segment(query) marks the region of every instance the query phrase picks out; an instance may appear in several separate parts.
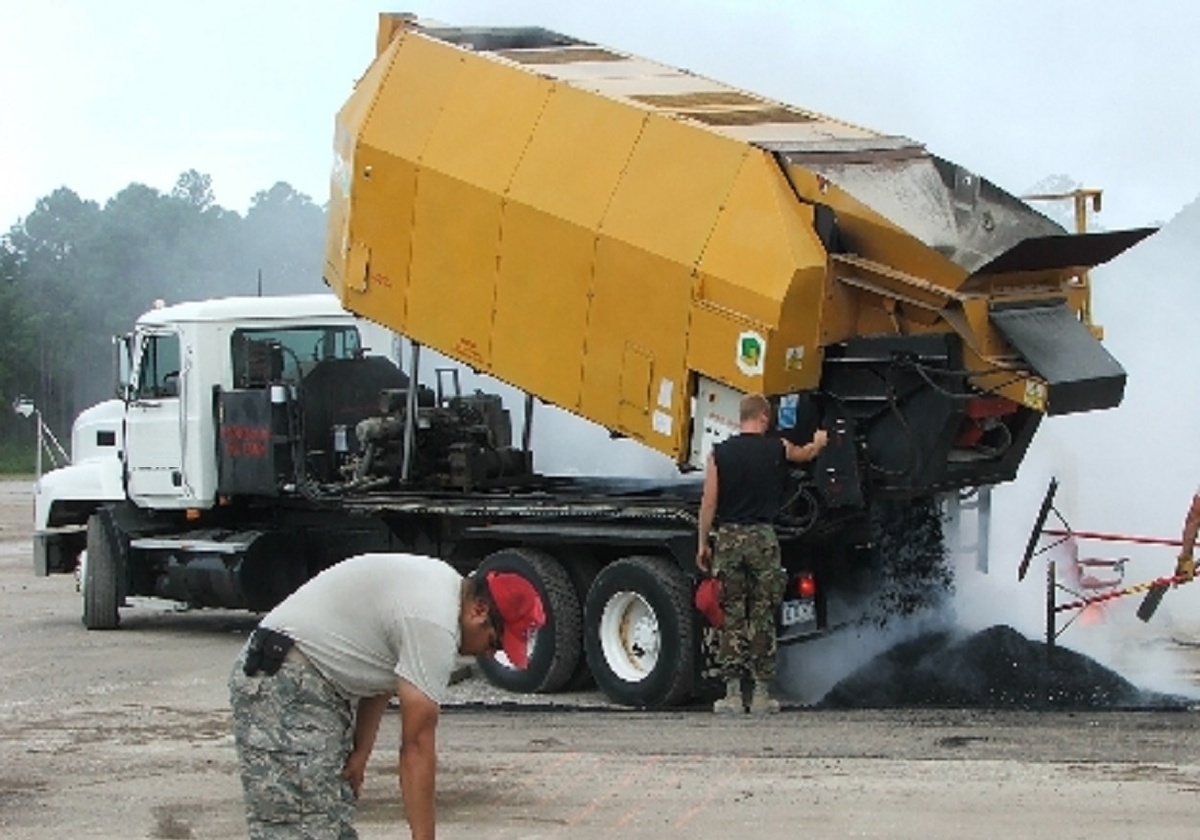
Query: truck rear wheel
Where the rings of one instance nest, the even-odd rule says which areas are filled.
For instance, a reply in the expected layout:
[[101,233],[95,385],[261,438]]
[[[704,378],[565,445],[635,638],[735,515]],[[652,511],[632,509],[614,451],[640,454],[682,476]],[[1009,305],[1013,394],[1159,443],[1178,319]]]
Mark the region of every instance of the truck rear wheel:
[[585,608],[585,645],[588,665],[600,689],[614,702],[635,707],[655,708],[676,705],[689,699],[693,683],[695,646],[691,588],[685,573],[671,560],[655,557],[629,557],[603,567],[589,591]]
[[571,679],[582,657],[581,608],[572,583],[563,566],[551,556],[531,549],[513,547],[490,554],[480,565],[478,573],[501,571],[519,574],[532,584],[541,598],[547,622],[530,640],[528,667],[523,670],[515,669],[504,655],[478,657],[477,661],[481,671],[491,684],[506,690],[522,693],[551,693],[559,690]]
[[[586,603],[587,595],[602,566],[601,561],[595,557],[585,553],[572,553],[562,556],[562,563],[573,585],[582,612],[582,606]],[[594,687],[595,683],[585,656],[581,653],[578,663],[573,673],[562,687],[563,691],[578,691]],[[581,634],[582,632],[582,614],[581,615]]]
[[117,628],[119,624],[118,561],[118,546],[110,523],[102,512],[96,512],[89,517],[87,525],[86,558],[82,569],[83,623],[88,630],[104,630]]

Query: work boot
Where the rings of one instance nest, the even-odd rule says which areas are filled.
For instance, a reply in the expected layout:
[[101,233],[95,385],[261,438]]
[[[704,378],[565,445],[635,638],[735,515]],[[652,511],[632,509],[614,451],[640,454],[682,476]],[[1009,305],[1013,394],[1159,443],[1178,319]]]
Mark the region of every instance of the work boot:
[[718,714],[743,714],[745,710],[743,703],[740,679],[728,679],[726,683],[726,696],[715,701],[713,705],[713,713]]
[[755,683],[749,710],[751,714],[774,714],[780,712],[780,705],[778,701],[770,697],[767,681],[756,680]]

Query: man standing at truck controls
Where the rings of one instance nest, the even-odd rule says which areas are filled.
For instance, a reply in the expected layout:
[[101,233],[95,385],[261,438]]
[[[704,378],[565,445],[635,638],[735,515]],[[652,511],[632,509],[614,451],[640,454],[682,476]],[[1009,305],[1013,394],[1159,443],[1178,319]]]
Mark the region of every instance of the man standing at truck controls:
[[435,830],[436,729],[440,700],[459,655],[478,656],[503,650],[514,667],[526,667],[529,636],[546,621],[541,600],[533,586],[519,575],[499,571],[465,577],[438,559],[404,554],[367,554],[345,560],[314,577],[265,616],[245,646],[230,677],[231,703],[250,837],[343,840],[358,837],[352,824],[357,799],[383,714],[394,695],[400,702],[401,735],[398,772],[406,816],[413,840],[431,840]]
[[[776,655],[775,618],[786,584],[778,540],[772,525],[782,506],[787,462],[805,462],[814,459],[826,445],[826,432],[818,429],[811,443],[801,446],[766,434],[770,426],[771,406],[762,394],[749,394],[741,400],[739,408],[740,433],[715,446],[708,458],[699,518],[697,566],[704,572],[713,574],[720,583],[724,625],[718,632],[719,642],[718,660],[726,685],[726,696],[714,702],[714,713],[743,713],[742,678],[752,678],[754,685],[749,710],[753,713],[778,712],[779,703],[769,696],[769,684],[774,676]],[[714,552],[709,540],[714,522],[717,526]]]

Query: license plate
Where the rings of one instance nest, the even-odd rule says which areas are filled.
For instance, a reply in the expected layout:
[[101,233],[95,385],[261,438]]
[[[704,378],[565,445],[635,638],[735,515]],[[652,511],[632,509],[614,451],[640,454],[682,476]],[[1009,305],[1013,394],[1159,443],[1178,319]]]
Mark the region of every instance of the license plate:
[[781,606],[781,624],[786,627],[808,622],[815,622],[815,603],[811,600],[785,600]]

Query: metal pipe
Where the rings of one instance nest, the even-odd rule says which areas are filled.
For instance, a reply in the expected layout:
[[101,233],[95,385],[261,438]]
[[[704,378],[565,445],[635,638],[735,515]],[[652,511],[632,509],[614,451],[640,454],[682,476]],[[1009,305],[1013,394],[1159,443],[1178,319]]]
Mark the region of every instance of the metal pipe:
[[977,569],[984,574],[989,573],[990,557],[989,553],[990,543],[991,493],[991,486],[978,487],[977,509]]
[[1055,560],[1050,560],[1047,565],[1046,617],[1046,643],[1047,649],[1054,649],[1056,637],[1055,628],[1056,621],[1055,598],[1056,564]]
[[36,435],[36,446],[35,469],[36,481],[40,482],[43,470],[43,457],[42,455],[44,444],[43,422],[42,415],[39,409],[35,409]]
[[534,405],[534,398],[532,394],[526,393],[525,399],[523,425],[521,443],[522,450],[529,456],[531,446],[532,426],[532,417]]
[[408,387],[406,398],[406,411],[403,435],[403,450],[401,472],[401,479],[405,484],[409,481],[411,473],[411,463],[415,439],[416,419],[418,400],[418,370],[420,351],[420,344],[410,338],[410,357]]
[[1085,531],[1054,529],[1044,529],[1041,533],[1050,536],[1126,543],[1180,547],[1183,543],[1178,539],[1119,534],[1104,532]]

